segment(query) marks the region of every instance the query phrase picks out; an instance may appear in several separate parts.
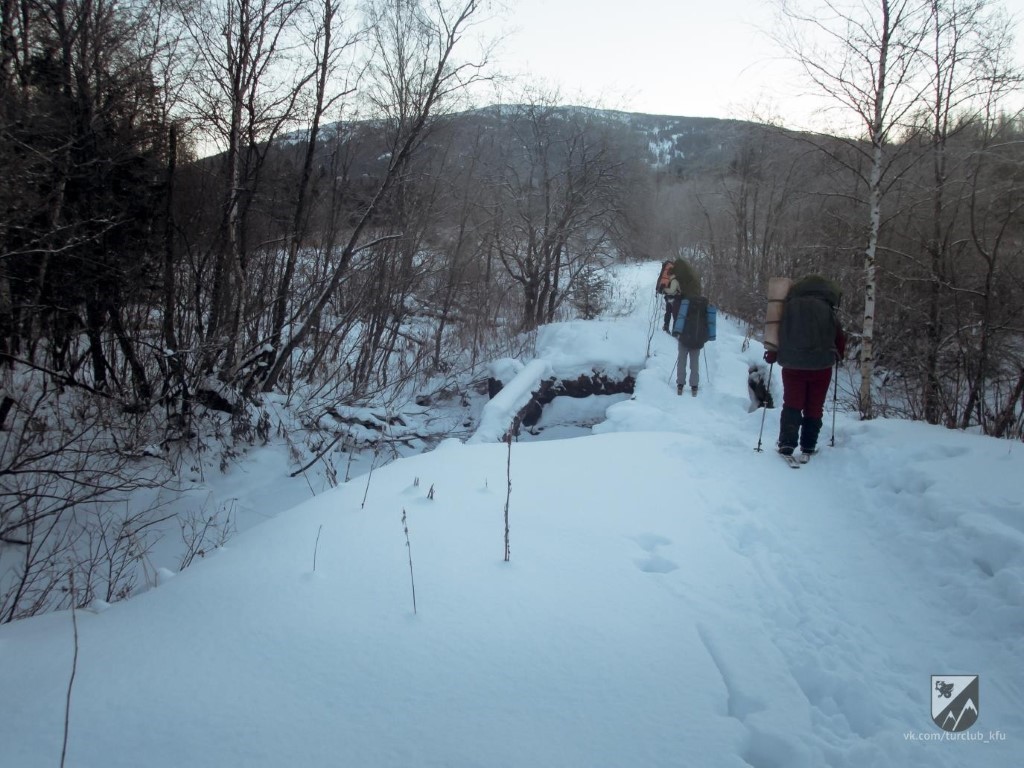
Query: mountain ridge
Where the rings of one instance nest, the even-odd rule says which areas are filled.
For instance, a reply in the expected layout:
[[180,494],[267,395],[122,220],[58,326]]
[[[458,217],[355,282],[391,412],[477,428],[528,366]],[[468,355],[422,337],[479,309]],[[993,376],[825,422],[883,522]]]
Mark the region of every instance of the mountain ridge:
[[[511,103],[489,105],[436,116],[431,123],[432,144],[438,145],[437,137],[453,136],[457,147],[470,146],[474,138],[487,131],[514,130],[517,122],[523,120],[561,121],[565,125],[583,118],[585,131],[607,135],[619,148],[633,148],[653,171],[681,177],[726,169],[733,159],[740,140],[754,134],[792,132],[762,123],[726,118],[655,114],[575,105],[539,105]],[[386,124],[378,119],[328,122],[320,130],[318,143],[326,145],[343,136],[352,139],[368,139],[386,130]],[[277,138],[274,143],[285,146],[303,146],[307,132],[295,131]],[[358,163],[362,173],[371,173],[367,157],[360,157]],[[383,157],[374,151],[371,156],[383,165]]]

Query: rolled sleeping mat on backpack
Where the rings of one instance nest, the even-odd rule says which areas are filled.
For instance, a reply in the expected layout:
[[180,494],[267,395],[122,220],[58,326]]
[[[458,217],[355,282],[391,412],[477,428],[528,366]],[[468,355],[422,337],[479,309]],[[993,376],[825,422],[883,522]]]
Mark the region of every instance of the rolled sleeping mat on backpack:
[[764,332],[764,345],[767,350],[777,351],[779,344],[779,330],[785,302],[793,282],[790,278],[783,277],[769,278],[768,289],[768,300]]
[[681,299],[675,322],[671,331],[671,335],[678,338],[685,326],[686,318],[689,306],[689,299]]

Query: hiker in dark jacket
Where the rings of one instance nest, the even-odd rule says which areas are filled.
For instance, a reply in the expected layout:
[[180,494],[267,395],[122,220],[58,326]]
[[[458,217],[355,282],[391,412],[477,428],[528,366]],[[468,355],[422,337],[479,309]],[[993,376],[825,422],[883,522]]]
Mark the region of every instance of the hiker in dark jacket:
[[687,368],[689,367],[688,382],[692,396],[697,396],[700,377],[699,365],[700,353],[706,342],[715,340],[717,309],[703,296],[690,298],[685,298],[681,301],[678,316],[672,331],[678,342],[678,352],[676,368],[677,384],[677,395],[681,395],[687,383]]
[[824,406],[831,379],[833,365],[844,357],[846,338],[835,312],[842,294],[834,282],[813,274],[794,283],[786,299],[780,327],[778,351],[766,351],[764,357],[768,363],[778,362],[782,368],[783,394],[778,450],[781,454],[792,455],[798,444],[803,454],[814,454],[823,420]]
[[679,286],[680,301],[677,310],[677,316],[672,327],[672,335],[678,339],[678,353],[676,369],[677,387],[677,395],[681,395],[688,382],[692,396],[696,396],[699,388],[699,354],[705,343],[715,339],[717,310],[701,294],[701,284],[699,276],[690,264],[683,259],[677,259],[674,263],[674,274]]

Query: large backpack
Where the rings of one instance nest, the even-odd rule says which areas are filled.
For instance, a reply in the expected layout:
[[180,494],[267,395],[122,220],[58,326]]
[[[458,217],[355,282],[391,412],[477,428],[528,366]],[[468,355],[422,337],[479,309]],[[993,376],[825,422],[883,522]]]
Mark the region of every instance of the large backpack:
[[663,261],[662,268],[656,286],[656,292],[659,294],[664,294],[668,287],[674,275],[674,271],[673,262],[669,261]]
[[834,283],[818,276],[812,276],[793,283],[785,302],[779,332],[778,362],[781,366],[797,369],[814,370],[830,368],[836,360],[835,340],[837,328],[837,320],[834,313],[840,298],[839,290]]
[[716,309],[710,305],[705,297],[697,297],[682,301],[673,332],[683,346],[689,349],[701,349],[706,342],[715,339]]

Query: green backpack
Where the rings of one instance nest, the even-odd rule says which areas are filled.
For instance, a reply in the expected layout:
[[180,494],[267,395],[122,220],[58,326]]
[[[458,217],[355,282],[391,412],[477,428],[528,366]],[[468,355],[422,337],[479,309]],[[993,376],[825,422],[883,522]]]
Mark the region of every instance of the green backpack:
[[701,295],[701,283],[700,278],[695,269],[685,259],[679,258],[674,261],[673,266],[674,275],[680,286],[682,298],[694,298]]

